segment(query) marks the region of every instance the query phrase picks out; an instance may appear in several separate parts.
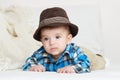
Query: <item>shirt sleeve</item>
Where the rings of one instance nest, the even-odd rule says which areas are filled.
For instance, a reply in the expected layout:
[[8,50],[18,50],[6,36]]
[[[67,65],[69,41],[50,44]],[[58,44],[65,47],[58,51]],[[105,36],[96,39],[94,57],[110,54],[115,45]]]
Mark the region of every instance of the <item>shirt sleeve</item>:
[[26,71],[29,70],[31,66],[37,65],[37,58],[35,57],[37,54],[38,53],[34,53],[31,57],[28,57],[26,61],[25,62],[25,63],[22,68],[24,70],[22,71]]
[[76,53],[75,51],[74,57],[75,65],[72,66],[74,69],[76,73],[84,73],[92,71],[90,69],[90,62],[87,56],[84,54],[80,48],[77,48]]

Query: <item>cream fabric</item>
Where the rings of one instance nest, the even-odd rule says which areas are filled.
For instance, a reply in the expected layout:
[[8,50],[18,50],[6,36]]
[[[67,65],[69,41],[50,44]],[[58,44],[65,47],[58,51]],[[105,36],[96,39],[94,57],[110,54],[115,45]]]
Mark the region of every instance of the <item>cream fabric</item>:
[[91,63],[91,70],[97,70],[104,69],[106,67],[106,63],[105,58],[101,55],[99,54],[101,53],[94,53],[88,49],[84,47],[82,47],[82,49],[86,55],[87,55]]
[[39,43],[32,38],[33,33],[35,28],[32,28],[35,26],[33,22],[33,26],[31,23],[32,23],[33,16],[31,15],[34,15],[31,9],[27,8],[18,7],[12,6],[9,7],[5,8],[0,10],[0,70],[4,70],[20,68],[24,62],[26,58],[36,50],[40,45],[40,43]]

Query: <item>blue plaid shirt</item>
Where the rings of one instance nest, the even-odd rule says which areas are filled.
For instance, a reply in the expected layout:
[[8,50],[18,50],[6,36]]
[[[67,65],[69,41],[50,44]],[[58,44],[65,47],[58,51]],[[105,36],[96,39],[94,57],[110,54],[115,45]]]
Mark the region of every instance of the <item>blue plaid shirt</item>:
[[23,64],[23,69],[24,71],[29,70],[30,67],[34,65],[39,65],[39,64],[43,65],[46,69],[46,71],[55,71],[56,73],[57,69],[67,66],[72,66],[76,72],[77,73],[81,73],[90,72],[90,61],[89,61],[87,56],[82,52],[81,48],[75,45],[73,44],[75,43],[71,43],[67,45],[66,48],[63,52],[61,56],[60,56],[58,60],[55,60],[51,55],[46,52],[43,46],[36,51],[34,53],[31,57],[27,58],[27,59],[24,65]]

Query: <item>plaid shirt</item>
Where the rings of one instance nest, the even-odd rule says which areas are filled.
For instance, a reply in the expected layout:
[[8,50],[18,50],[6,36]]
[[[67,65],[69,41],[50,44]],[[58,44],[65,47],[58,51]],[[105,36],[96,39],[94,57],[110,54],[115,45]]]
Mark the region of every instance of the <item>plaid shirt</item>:
[[36,51],[35,51],[33,55],[26,60],[25,65],[23,65],[23,69],[24,71],[26,70],[30,70],[28,69],[32,66],[41,64],[42,65],[46,68],[46,71],[57,71],[57,69],[67,66],[68,66],[68,65],[73,67],[76,72],[77,73],[81,73],[90,72],[90,61],[89,61],[87,56],[83,53],[80,47],[74,45],[74,43],[69,44],[67,45],[65,50],[64,50],[62,54],[59,58],[58,60],[55,60],[51,55],[47,53],[43,47],[43,46]]

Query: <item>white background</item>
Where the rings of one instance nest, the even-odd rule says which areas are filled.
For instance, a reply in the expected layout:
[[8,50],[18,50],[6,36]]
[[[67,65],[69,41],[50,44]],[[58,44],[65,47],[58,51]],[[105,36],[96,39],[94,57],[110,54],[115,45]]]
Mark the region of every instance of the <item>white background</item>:
[[103,31],[104,41],[105,54],[110,58],[113,63],[115,63],[120,64],[119,62],[120,60],[120,0],[99,0],[100,5],[101,9],[101,18]]
[[109,58],[111,63],[118,63],[119,65],[120,58],[119,60],[120,52],[120,0],[0,0],[0,5],[2,5],[4,1],[5,3],[6,1],[6,5],[14,4],[29,5],[37,6],[41,5],[41,3],[45,5],[49,5],[49,3],[56,4],[67,5],[71,4],[72,5],[81,4],[79,5],[93,4],[97,4],[100,8],[100,13],[101,25],[103,33],[104,44],[103,48],[104,46],[104,51],[107,58]]

